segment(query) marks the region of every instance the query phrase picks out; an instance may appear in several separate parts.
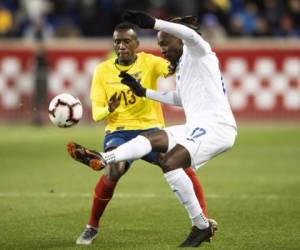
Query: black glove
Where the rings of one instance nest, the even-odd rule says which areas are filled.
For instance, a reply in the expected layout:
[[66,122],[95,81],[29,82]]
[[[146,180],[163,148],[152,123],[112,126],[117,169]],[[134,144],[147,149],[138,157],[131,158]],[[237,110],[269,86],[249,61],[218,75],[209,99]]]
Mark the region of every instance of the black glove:
[[118,108],[119,107],[121,98],[121,94],[118,96],[117,97],[117,92],[115,92],[110,98],[108,104],[108,109],[110,113],[115,111],[117,107]]
[[122,20],[125,21],[130,22],[137,25],[141,28],[147,28],[151,29],[154,28],[155,22],[155,18],[152,17],[144,12],[128,10],[122,14]]
[[133,77],[129,74],[123,71],[118,76],[122,78],[121,83],[122,83],[126,85],[131,89],[134,94],[140,97],[142,97],[146,96],[146,89]]

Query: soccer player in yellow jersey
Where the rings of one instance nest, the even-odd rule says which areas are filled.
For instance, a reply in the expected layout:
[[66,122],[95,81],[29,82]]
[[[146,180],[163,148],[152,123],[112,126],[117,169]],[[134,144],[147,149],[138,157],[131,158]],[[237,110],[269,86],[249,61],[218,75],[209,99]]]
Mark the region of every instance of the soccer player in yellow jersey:
[[[125,71],[139,81],[145,88],[152,89],[157,89],[156,83],[160,75],[164,77],[168,75],[168,62],[160,57],[155,56],[144,52],[136,53],[139,43],[134,27],[128,23],[122,23],[115,27],[113,35],[113,43],[116,57],[110,59],[101,63],[96,67],[93,78],[91,90],[92,110],[93,119],[96,121],[107,119],[107,124],[105,131],[104,150],[107,151],[111,150],[143,133],[157,130],[164,127],[164,122],[163,115],[160,103],[144,98],[137,97],[126,85],[121,84],[120,72]],[[95,188],[93,202],[89,221],[83,232],[76,241],[77,244],[82,244],[89,245],[97,235],[100,218],[113,195],[114,190],[120,177],[126,172],[133,161],[123,161],[106,167],[106,172],[100,179]],[[202,188],[193,170],[189,167],[186,172],[193,184],[194,189],[202,209],[206,212],[205,201]],[[143,160],[158,165],[158,157],[160,155],[156,152],[152,152],[143,158]],[[96,170],[100,170],[101,166],[93,165],[93,160],[88,159],[86,155],[82,162]],[[72,148],[68,150],[72,155]],[[92,159],[93,151],[90,151]]]

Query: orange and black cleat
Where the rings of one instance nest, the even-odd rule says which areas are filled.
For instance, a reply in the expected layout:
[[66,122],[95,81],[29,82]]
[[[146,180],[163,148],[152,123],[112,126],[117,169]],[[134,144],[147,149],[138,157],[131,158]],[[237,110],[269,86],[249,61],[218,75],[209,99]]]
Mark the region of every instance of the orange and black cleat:
[[78,161],[86,165],[94,170],[99,171],[106,167],[104,166],[106,165],[103,159],[102,158],[101,154],[93,150],[88,149],[83,146],[73,142],[71,142],[67,144],[67,150],[70,156],[77,161]]

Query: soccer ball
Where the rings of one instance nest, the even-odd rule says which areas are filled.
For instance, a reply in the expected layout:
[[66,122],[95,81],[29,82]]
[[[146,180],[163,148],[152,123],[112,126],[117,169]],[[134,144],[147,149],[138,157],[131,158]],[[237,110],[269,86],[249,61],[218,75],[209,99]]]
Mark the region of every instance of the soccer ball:
[[52,123],[57,126],[63,128],[65,128],[73,126],[78,123],[82,116],[83,111],[82,106],[82,105],[79,99],[72,96],[72,95],[65,93],[64,93],[54,97],[50,102],[48,111],[49,113],[49,117]]

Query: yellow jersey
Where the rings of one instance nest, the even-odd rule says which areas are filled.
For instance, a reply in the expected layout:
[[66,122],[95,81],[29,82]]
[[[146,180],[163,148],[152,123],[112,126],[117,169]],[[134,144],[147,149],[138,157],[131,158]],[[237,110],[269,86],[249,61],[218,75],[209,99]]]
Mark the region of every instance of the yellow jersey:
[[[165,59],[143,52],[137,54],[135,62],[127,66],[123,66],[116,63],[116,56],[97,65],[93,77],[90,96],[93,104],[93,118],[97,117],[97,107],[108,107],[108,102],[111,96],[115,93],[121,96],[120,106],[112,113],[107,112],[107,124],[105,130],[112,132],[116,130],[131,130],[146,129],[156,127],[161,128],[165,125],[161,106],[159,102],[154,101],[136,96],[132,92],[129,87],[121,83],[121,79],[119,75],[121,71],[125,71],[134,77],[147,89],[157,89],[157,81],[160,76],[166,77],[168,73],[168,63]],[[101,119],[105,118],[105,116],[100,118]]]

